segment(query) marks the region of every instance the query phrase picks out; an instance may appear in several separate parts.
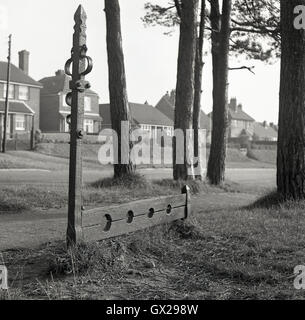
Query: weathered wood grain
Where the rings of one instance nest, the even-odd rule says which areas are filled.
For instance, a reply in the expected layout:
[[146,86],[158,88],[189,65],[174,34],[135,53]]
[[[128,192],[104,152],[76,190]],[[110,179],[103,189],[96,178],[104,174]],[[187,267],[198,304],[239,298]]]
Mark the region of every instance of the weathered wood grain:
[[83,235],[86,242],[102,240],[116,237],[121,235],[130,233],[134,232],[155,226],[172,222],[181,219],[185,219],[185,206],[180,207],[172,209],[171,214],[167,214],[166,210],[157,212],[152,218],[149,218],[148,215],[142,216],[137,216],[133,219],[132,223],[129,223],[125,220],[120,220],[113,222],[109,231],[105,231],[107,221],[105,217],[101,218],[101,224],[93,226],[85,227],[83,229]]
[[174,221],[187,219],[191,212],[190,188],[186,185],[182,190],[182,195],[162,197],[144,200],[136,201],[126,204],[112,207],[98,208],[86,211],[83,212],[82,221],[82,226],[84,241],[97,241],[115,237],[145,229],[162,224],[169,223]]
[[167,210],[170,205],[172,209],[174,208],[185,207],[187,198],[186,194],[180,194],[182,195],[163,197],[150,199],[137,201],[122,205],[110,207],[98,208],[86,211],[83,212],[82,221],[82,226],[84,227],[93,226],[101,223],[104,224],[106,219],[105,216],[109,215],[113,221],[124,220],[126,223],[132,212],[134,217],[142,216],[146,216],[158,213]]

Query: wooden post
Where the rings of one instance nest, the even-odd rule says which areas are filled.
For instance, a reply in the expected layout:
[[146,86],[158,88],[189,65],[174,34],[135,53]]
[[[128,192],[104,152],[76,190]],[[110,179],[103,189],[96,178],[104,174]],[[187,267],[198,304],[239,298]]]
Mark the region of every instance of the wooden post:
[[2,120],[0,115],[0,144],[1,146],[0,147],[2,152],[2,135],[3,137],[2,133],[3,129],[1,123]]
[[[67,241],[68,247],[73,246],[82,241],[82,180],[82,141],[84,134],[83,121],[84,123],[84,104],[85,90],[90,88],[90,84],[85,80],[85,76],[92,71],[92,59],[86,56],[87,51],[86,40],[86,24],[87,16],[81,4],[77,10],[74,17],[75,23],[73,39],[73,44],[72,55],[65,65],[65,70],[66,74],[72,76],[72,81],[70,81],[70,88],[72,92],[68,94],[66,100],[67,104],[71,106],[71,130],[70,134],[71,138],[70,149],[69,191]],[[72,64],[72,74],[70,70]]]
[[182,194],[186,194],[186,198],[185,213],[185,219],[186,219],[190,216],[191,212],[191,194],[190,187],[186,185],[182,189]]
[[9,105],[9,90],[10,84],[11,64],[11,43],[12,35],[9,35],[9,42],[8,57],[7,76],[7,81],[5,106],[4,121],[4,128],[2,144],[2,152],[5,153],[6,151],[7,130],[8,125]]
[[30,147],[31,151],[35,150],[35,134],[34,129],[35,131],[34,122],[35,118],[33,117],[35,117],[33,114],[32,119],[31,133],[30,136]]

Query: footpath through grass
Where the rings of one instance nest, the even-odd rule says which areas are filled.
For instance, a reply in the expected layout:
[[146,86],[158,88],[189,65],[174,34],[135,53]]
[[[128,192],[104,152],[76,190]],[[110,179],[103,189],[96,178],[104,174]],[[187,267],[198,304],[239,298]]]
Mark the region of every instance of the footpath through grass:
[[[224,194],[231,195],[230,189],[215,189],[202,184],[193,183],[192,190],[198,193],[193,202],[194,215],[186,224],[182,222],[157,227],[118,238],[81,246],[67,253],[64,242],[48,244],[34,250],[18,250],[3,252],[1,260],[8,268],[10,277],[10,290],[1,296],[2,299],[233,299],[304,299],[302,292],[295,290],[293,284],[294,278],[293,271],[295,266],[304,264],[305,249],[305,203],[275,203],[270,207],[266,208],[263,201],[241,206],[241,199],[246,197],[241,193],[231,197],[235,205],[224,200],[218,204],[217,209],[207,209],[207,200],[218,192],[219,198],[227,199]],[[182,185],[171,181],[148,183],[142,178],[138,176],[126,182],[109,180],[105,180],[87,187],[102,196],[107,193],[102,202],[121,203],[139,198],[176,193]],[[96,199],[98,195],[94,193],[90,196]]]

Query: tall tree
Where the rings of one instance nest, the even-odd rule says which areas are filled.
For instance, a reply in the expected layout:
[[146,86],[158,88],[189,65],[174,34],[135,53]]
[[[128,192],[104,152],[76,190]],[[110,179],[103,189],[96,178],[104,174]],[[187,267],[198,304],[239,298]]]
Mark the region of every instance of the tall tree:
[[[202,74],[204,65],[203,58],[203,50],[205,30],[206,14],[206,0],[201,0],[200,17],[198,33],[196,41],[196,51],[194,69],[194,96],[193,111],[192,124],[189,128],[193,127],[194,131],[193,142],[194,140],[194,157],[198,158],[200,155],[199,145],[200,145],[199,137],[200,121],[201,101],[202,91]],[[181,16],[183,9],[183,5],[179,0],[175,0],[167,7],[163,7],[149,3],[144,4],[147,12],[143,20],[146,25],[154,25],[159,24],[168,27],[172,27],[180,24],[181,20]],[[197,164],[196,171],[196,179],[202,179],[202,173],[200,163]]]
[[207,176],[211,184],[218,185],[224,181],[225,175],[225,165],[227,138],[228,110],[228,70],[230,43],[230,32],[232,1],[230,0],[223,0],[222,7],[222,14],[220,14],[220,9],[219,0],[211,0],[211,12],[212,42],[213,72],[213,123],[212,140],[209,160],[208,165]]
[[[194,157],[201,161],[204,159],[200,159],[200,143],[199,130],[201,129],[200,125],[201,103],[202,91],[203,71],[204,63],[203,58],[204,36],[205,32],[206,10],[206,0],[201,0],[201,6],[199,28],[199,32],[197,40],[196,56],[195,69],[194,105],[193,112],[193,118],[194,140]],[[198,165],[196,169],[196,173],[195,178],[201,181],[203,172],[200,164],[198,161]]]
[[[187,135],[187,130],[192,128],[193,122],[194,86],[194,75],[196,54],[197,42],[197,26],[198,4],[198,0],[182,0],[180,4],[178,0],[176,2],[177,10],[180,17],[180,37],[179,44],[178,65],[177,76],[176,97],[175,120],[175,129],[180,129],[184,132],[183,150],[180,150],[181,146],[177,144],[178,138],[174,139],[173,154],[173,172],[174,180],[186,180],[191,176],[188,156],[190,152],[191,147],[188,142]],[[181,159],[177,154],[182,154],[183,151],[184,163],[177,163],[177,157]]]
[[305,0],[281,0],[281,73],[280,96],[279,131],[277,165],[277,184],[278,190],[285,198],[304,199],[305,173],[305,160],[304,156],[305,136],[305,33],[304,29],[294,29],[294,8],[298,5],[305,5]]
[[[257,59],[263,61],[271,61],[279,56],[279,45],[280,41],[279,26],[279,0],[258,0],[254,1],[242,0],[235,0],[231,16],[232,16],[230,29],[230,53],[240,56],[242,53],[246,58]],[[211,8],[210,14],[205,16],[210,20],[210,25],[204,28],[210,31],[202,34],[209,36],[211,32],[212,45],[213,67],[214,97],[219,100],[213,102],[214,106],[219,104],[220,96],[215,92],[220,92],[218,85],[223,76],[218,79],[218,63],[223,63],[222,59],[218,59],[217,52],[220,51],[220,46],[225,47],[229,38],[220,35],[223,16],[220,14],[220,5],[219,1],[209,0]],[[210,170],[208,176],[212,183],[217,184],[221,183],[224,178],[226,147],[226,139],[220,137],[225,135],[225,128],[219,128],[214,135],[214,144],[209,163]],[[171,1],[167,7],[163,7],[149,3],[145,3],[146,14],[143,20],[146,25],[161,25],[168,28],[172,28],[180,23],[179,17],[174,9],[178,1]],[[196,124],[200,122],[198,110],[198,91],[195,94],[193,127],[196,128]],[[199,76],[201,66],[197,58],[195,70],[196,74],[195,79],[195,88],[198,90],[198,80],[202,81]],[[226,123],[227,113],[227,108],[219,108],[225,113],[221,115],[218,109],[218,118],[222,118],[222,123]],[[231,70],[248,70],[252,72],[252,67],[244,66],[231,67],[227,69]],[[224,92],[221,93],[222,99],[227,93],[227,87],[222,85]],[[198,152],[197,139],[195,135],[195,156]],[[207,19],[202,19],[203,11],[201,11],[201,22],[201,28]],[[223,38],[226,43],[221,45]],[[220,66],[220,72],[225,69]],[[215,162],[216,155],[219,160]],[[224,5],[228,6],[225,0]],[[219,142],[223,139],[223,143]]]
[[127,129],[127,132],[122,132],[122,128],[121,125],[123,121],[129,121],[129,127],[131,122],[126,85],[126,80],[123,49],[122,46],[122,40],[121,25],[119,0],[105,0],[105,7],[107,30],[107,47],[108,59],[110,104],[112,128],[117,134],[118,138],[118,147],[114,151],[117,162],[114,166],[114,177],[119,178],[134,172],[135,168],[130,159],[129,136],[130,128]]

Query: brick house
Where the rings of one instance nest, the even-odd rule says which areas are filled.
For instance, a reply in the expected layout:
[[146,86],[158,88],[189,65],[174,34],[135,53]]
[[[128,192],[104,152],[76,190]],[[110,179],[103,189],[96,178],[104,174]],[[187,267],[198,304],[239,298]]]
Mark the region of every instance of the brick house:
[[[24,50],[19,53],[19,68],[12,64],[11,65],[11,73],[9,91],[9,104],[8,133],[8,138],[12,138],[16,134],[21,135],[30,133],[32,129],[36,130],[39,129],[40,107],[40,92],[42,85],[29,76],[29,51]],[[0,133],[3,134],[3,129],[5,108],[5,104],[7,81],[7,62],[0,61]]]
[[[40,80],[43,86],[41,93],[41,100],[40,129],[44,132],[69,132],[69,127],[66,120],[67,116],[71,114],[71,108],[66,103],[66,95],[70,92],[69,85],[71,77],[67,76],[63,70],[58,70],[55,74],[55,76],[47,77]],[[99,113],[99,98],[98,94],[91,90],[86,90],[85,101],[85,106],[84,129],[88,134],[97,134],[100,132],[102,119]]]
[[[157,109],[147,103],[143,104],[129,103],[130,111],[132,119],[132,127],[142,129],[143,131],[150,132],[150,137],[157,139],[158,130],[166,133],[167,136],[172,137],[174,133],[174,122]],[[107,129],[111,128],[110,104],[100,104],[100,114],[103,119],[102,129]]]
[[[242,104],[237,104],[237,99],[232,97],[228,106],[228,136],[229,140],[234,142],[242,137],[247,136],[249,140],[253,140],[255,120],[249,115],[245,112],[243,110]],[[209,115],[210,118],[212,118],[213,114],[212,111]]]
[[275,126],[271,123],[270,126],[266,121],[262,123],[255,122],[254,127],[253,141],[258,142],[256,141],[275,142],[278,140],[278,132]]
[[255,120],[245,112],[244,113],[243,108],[241,104],[237,104],[237,99],[233,97],[230,101],[229,106],[229,138],[232,139],[239,138],[241,135],[246,134],[251,139],[252,139],[254,132],[254,128]]
[[[172,90],[170,94],[166,93],[161,99],[156,106],[156,108],[174,122],[175,114],[175,90]],[[202,111],[201,110],[200,121],[200,125],[201,129],[205,129],[207,134],[207,142],[211,142],[211,119]]]

